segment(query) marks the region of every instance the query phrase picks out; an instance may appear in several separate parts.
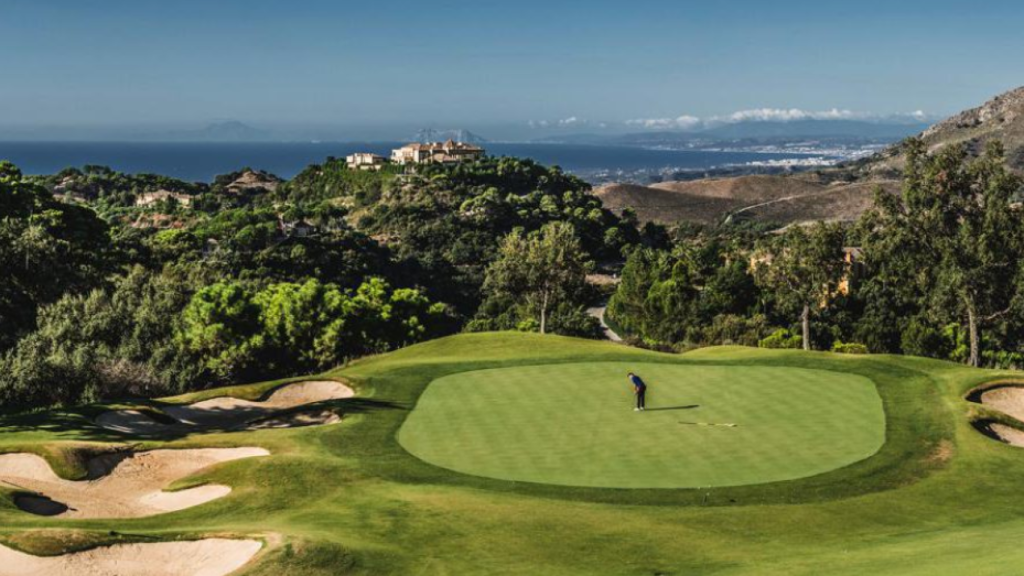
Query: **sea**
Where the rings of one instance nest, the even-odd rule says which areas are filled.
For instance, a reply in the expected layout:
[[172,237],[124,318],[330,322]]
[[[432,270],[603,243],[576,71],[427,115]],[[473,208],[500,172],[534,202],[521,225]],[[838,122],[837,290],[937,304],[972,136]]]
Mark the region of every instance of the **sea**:
[[[190,181],[209,182],[217,175],[229,173],[246,167],[265,170],[284,178],[291,178],[309,165],[322,162],[328,157],[342,157],[355,152],[370,152],[388,156],[393,148],[405,144],[400,142],[219,143],[90,142],[0,142],[0,160],[10,160],[26,174],[52,174],[68,167],[81,167],[88,164],[101,165],[126,173],[156,173]],[[640,181],[653,175],[690,172],[767,162],[799,161],[810,156],[805,154],[715,151],[669,150],[589,145],[522,143],[484,143],[488,155],[529,158],[545,165],[556,165],[593,183],[605,181]]]

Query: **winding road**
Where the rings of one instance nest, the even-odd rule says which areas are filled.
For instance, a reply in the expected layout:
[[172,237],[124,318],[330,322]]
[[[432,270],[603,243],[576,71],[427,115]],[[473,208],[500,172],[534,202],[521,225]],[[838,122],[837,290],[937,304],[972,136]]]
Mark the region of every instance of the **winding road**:
[[604,318],[606,310],[606,305],[600,305],[602,306],[592,307],[587,309],[587,314],[599,320],[603,332],[606,339],[615,342],[623,343],[623,339],[608,326]]

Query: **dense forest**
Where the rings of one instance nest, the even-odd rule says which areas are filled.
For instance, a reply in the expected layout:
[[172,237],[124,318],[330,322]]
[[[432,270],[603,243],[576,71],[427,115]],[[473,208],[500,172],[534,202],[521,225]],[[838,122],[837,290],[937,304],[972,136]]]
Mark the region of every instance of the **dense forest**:
[[[596,320],[583,313],[590,293],[580,287],[593,259],[616,259],[643,239],[634,225],[603,209],[584,182],[559,170],[516,159],[489,159],[466,165],[424,167],[416,172],[349,170],[343,160],[329,158],[286,182],[272,175],[248,169],[219,177],[209,184],[183,182],[161,176],[122,174],[98,165],[30,178],[8,163],[0,164],[0,261],[6,277],[0,292],[0,397],[5,405],[41,405],[87,401],[124,395],[156,395],[234,382],[313,372],[356,358],[465,329],[540,329],[532,320],[541,302],[519,295],[520,282],[545,284],[545,330],[588,336],[599,334]],[[501,257],[502,240],[511,234],[529,244],[539,242],[555,222],[561,238],[570,238],[578,278],[549,280],[488,271],[490,267],[517,259],[514,254]]]
[[153,395],[316,371],[361,357],[458,331],[527,330],[600,338],[600,327],[585,309],[609,297],[607,319],[633,344],[671,350],[718,344],[916,354],[978,365],[1024,365],[1024,270],[1018,256],[1024,252],[1020,179],[1007,169],[998,145],[976,160],[956,145],[929,156],[919,142],[910,141],[902,195],[877,192],[875,207],[856,223],[779,227],[730,221],[715,226],[641,227],[629,210],[619,216],[603,208],[586,183],[558,169],[514,158],[490,158],[471,163],[361,172],[332,157],[288,181],[248,168],[200,184],[88,165],[47,176],[25,176],[9,163],[0,163],[0,265],[6,281],[0,284],[0,400],[6,406],[51,405],[133,395]]

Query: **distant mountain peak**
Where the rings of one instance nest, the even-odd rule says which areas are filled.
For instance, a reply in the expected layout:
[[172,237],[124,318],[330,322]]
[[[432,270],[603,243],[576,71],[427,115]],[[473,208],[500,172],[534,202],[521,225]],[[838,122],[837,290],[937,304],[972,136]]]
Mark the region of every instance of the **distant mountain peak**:
[[443,129],[425,128],[417,131],[414,137],[414,141],[425,142],[440,142],[450,140],[461,142],[478,144],[487,142],[486,139],[468,130],[462,129]]
[[258,129],[236,120],[228,120],[211,123],[196,133],[196,135],[209,140],[232,141],[248,141],[265,139],[268,135],[266,131]]
[[227,120],[223,121],[213,122],[207,125],[207,129],[240,129],[253,130],[254,128],[238,120]]

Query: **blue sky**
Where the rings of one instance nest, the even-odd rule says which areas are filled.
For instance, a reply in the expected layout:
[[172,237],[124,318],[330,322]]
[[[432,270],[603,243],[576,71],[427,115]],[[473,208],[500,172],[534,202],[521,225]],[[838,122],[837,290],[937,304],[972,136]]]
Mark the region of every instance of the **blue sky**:
[[4,55],[0,84],[0,125],[198,125],[223,118],[261,125],[320,124],[349,125],[429,124],[468,127],[534,122],[578,128],[637,120],[724,116],[739,110],[770,108],[884,114],[924,111],[941,116],[976,104],[1024,82],[1023,2],[995,0],[982,2],[918,1],[653,1],[386,1],[108,1],[5,0],[0,25],[0,54]]

